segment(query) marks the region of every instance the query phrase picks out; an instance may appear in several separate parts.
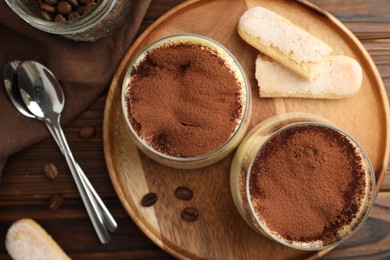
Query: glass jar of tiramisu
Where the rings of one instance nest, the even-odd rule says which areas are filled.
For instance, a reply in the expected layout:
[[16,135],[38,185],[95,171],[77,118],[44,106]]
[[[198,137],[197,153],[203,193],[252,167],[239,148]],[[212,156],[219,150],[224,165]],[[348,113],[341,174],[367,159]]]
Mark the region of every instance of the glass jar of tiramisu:
[[137,55],[130,65],[125,77],[122,88],[122,111],[132,139],[139,148],[147,155],[161,164],[177,168],[197,168],[207,166],[220,160],[229,154],[239,143],[245,134],[249,123],[251,107],[251,99],[250,88],[244,72],[236,58],[223,46],[214,40],[200,35],[190,34],[180,34],[166,36],[150,44]]
[[[34,27],[46,32],[63,36],[70,39],[78,41],[95,41],[103,37],[109,36],[123,21],[134,2],[127,0],[92,0],[84,1],[80,0],[68,1],[23,0],[6,0],[7,3],[18,16]],[[64,2],[65,4],[62,8],[58,7],[59,2]],[[56,14],[61,15],[61,19],[57,19]],[[60,8],[61,12],[57,12]]]
[[250,131],[239,146],[234,157],[231,167],[231,189],[234,201],[240,213],[249,225],[261,234],[282,244],[296,249],[307,250],[317,250],[337,245],[352,236],[364,223],[373,204],[375,188],[375,175],[368,157],[364,150],[352,137],[325,120],[313,115],[292,113],[272,117],[262,122]]

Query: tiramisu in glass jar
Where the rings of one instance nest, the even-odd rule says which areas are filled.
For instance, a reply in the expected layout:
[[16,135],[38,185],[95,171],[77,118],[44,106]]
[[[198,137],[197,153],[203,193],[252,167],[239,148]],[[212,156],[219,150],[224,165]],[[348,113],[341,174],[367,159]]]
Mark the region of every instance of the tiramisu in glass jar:
[[147,155],[153,159],[165,165],[178,168],[199,168],[215,163],[229,154],[239,143],[245,134],[250,116],[251,97],[249,85],[244,72],[239,63],[227,49],[215,41],[200,35],[188,34],[180,34],[165,37],[154,42],[142,50],[135,58],[130,65],[124,80],[122,88],[122,106],[124,117],[129,129],[130,135],[138,147]]
[[257,232],[282,244],[296,249],[307,250],[317,250],[337,245],[352,236],[364,223],[373,204],[375,187],[375,175],[368,157],[361,146],[348,134],[316,116],[305,114],[293,114],[275,116],[262,122],[251,130],[241,143],[237,150],[231,166],[231,189],[236,206],[243,217]]

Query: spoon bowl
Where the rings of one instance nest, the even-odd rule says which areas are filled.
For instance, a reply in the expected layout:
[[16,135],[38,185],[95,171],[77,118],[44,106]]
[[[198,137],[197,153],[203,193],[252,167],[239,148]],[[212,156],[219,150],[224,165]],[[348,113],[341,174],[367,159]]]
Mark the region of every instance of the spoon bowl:
[[17,76],[18,69],[22,63],[21,61],[17,60],[9,62],[5,66],[3,72],[3,76],[5,89],[8,96],[12,103],[17,109],[20,112],[25,116],[32,118],[35,118],[35,115],[32,114],[27,107],[24,102],[20,93],[17,82],[18,79]]
[[64,94],[60,85],[54,75],[43,65],[34,61],[25,61],[20,66],[18,70],[18,83],[22,99],[29,111],[39,119],[43,120],[52,119],[53,114],[59,115],[63,110],[65,102],[64,98]]

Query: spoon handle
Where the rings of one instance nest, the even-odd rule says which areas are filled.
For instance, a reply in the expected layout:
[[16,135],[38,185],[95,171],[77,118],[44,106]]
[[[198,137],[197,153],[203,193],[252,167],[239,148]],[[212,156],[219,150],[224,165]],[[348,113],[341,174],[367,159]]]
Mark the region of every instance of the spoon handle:
[[62,129],[59,123],[59,116],[55,116],[57,117],[50,120],[45,120],[46,125],[58,143],[64,155],[73,177],[87,211],[90,218],[101,243],[106,244],[110,241],[110,236],[103,221],[102,216],[100,212],[99,207],[96,202],[92,192],[87,188],[85,181],[83,181],[83,177],[77,169],[77,164],[69,147]]
[[[87,177],[82,169],[78,163],[76,161],[76,169],[78,172],[83,182],[85,187],[90,190],[99,208],[104,223],[110,232],[115,232],[117,229],[117,224],[115,220],[97,193]],[[56,135],[48,126],[48,128],[54,138],[62,153],[65,157],[65,152],[62,147],[61,149],[61,144]]]
[[115,220],[97,193],[87,177],[77,162],[76,164],[76,168],[80,175],[83,182],[84,182],[84,186],[91,192],[97,204],[102,215],[103,221],[106,226],[110,232],[115,232],[117,229],[117,224]]

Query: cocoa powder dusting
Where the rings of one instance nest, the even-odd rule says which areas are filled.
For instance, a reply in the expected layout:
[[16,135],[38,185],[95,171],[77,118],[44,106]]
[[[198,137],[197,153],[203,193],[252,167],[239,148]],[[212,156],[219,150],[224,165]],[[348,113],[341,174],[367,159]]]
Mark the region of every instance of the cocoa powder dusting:
[[336,236],[336,231],[342,227],[351,223],[360,206],[365,185],[365,171],[361,163],[362,159],[355,148],[345,136],[332,129],[320,126],[303,125],[282,131],[265,144],[257,156],[252,167],[249,187],[251,199],[257,213],[267,224],[270,229],[276,232],[289,241],[308,242],[317,240],[330,241]]
[[194,157],[209,153],[221,146],[227,141],[236,129],[242,114],[242,90],[236,78],[223,59],[210,49],[206,47],[190,43],[179,43],[161,46],[148,53],[143,61],[133,71],[128,94],[129,119],[140,137],[156,150],[169,155],[179,157]]

